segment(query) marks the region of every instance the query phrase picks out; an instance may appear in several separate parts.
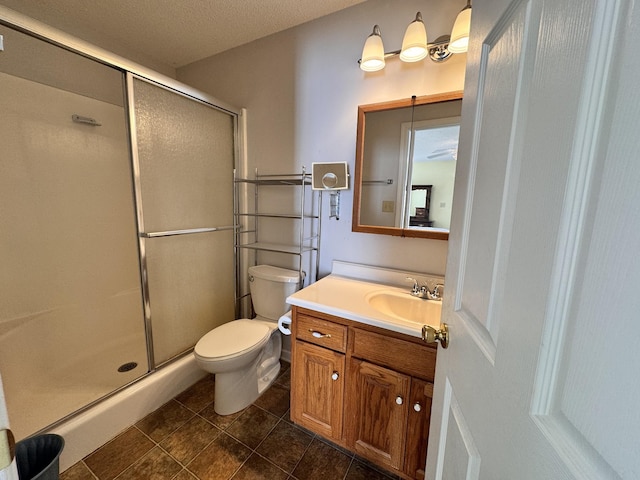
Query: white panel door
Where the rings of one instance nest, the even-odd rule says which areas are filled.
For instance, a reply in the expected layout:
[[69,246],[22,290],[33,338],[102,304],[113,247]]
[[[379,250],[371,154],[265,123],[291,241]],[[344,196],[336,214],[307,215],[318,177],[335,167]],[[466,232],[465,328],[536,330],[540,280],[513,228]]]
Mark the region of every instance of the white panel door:
[[465,89],[443,317],[450,330],[450,348],[439,350],[426,476],[429,480],[448,479],[522,480],[529,479],[640,479],[640,384],[638,380],[640,325],[640,136],[636,130],[640,113],[640,54],[640,5],[631,0],[477,0],[473,2],[472,32]]

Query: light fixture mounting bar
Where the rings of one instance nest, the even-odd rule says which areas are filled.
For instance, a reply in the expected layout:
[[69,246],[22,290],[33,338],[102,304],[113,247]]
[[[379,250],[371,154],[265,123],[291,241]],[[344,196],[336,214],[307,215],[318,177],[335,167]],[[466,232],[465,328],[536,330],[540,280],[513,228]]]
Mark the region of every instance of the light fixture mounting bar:
[[[447,50],[449,43],[450,35],[442,35],[433,42],[426,45],[429,52],[429,56],[431,60],[438,63],[446,60],[453,54]],[[396,50],[384,53],[384,58],[387,59],[393,57],[399,56],[402,50]],[[360,58],[357,62],[361,64],[362,59]]]

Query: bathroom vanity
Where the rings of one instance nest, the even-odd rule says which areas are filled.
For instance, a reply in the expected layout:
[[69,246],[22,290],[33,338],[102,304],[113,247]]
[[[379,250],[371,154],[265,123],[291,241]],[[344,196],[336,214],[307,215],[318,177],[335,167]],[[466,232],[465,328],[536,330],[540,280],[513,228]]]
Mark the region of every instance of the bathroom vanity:
[[[437,348],[435,344],[425,344],[420,337],[422,324],[439,322],[439,307],[428,310],[428,318],[404,319],[405,312],[424,312],[421,307],[431,302],[410,297],[408,288],[402,288],[332,274],[290,297],[288,301],[292,304],[292,336],[291,420],[403,478],[423,479],[426,455]],[[390,304],[382,305],[371,300],[382,295],[397,298],[408,310],[394,310]]]

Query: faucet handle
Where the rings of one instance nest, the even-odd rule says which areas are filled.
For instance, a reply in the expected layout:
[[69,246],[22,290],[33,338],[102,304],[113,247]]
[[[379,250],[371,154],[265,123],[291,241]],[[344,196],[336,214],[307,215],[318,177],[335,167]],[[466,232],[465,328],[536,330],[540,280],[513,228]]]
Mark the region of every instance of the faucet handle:
[[407,275],[406,280],[409,281],[410,281],[414,283],[413,287],[412,288],[412,293],[415,294],[419,293],[420,289],[418,283],[418,282],[415,278],[409,277]]
[[441,290],[444,288],[444,284],[436,284],[433,289],[430,293],[429,298],[435,300],[442,299],[442,294]]

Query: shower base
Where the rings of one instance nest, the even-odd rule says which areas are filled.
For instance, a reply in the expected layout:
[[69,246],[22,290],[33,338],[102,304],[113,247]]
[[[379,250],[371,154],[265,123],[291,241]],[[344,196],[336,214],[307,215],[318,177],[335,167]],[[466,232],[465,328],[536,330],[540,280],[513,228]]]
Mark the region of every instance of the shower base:
[[205,376],[207,373],[198,368],[192,355],[188,355],[165,366],[78,415],[59,425],[50,431],[65,437],[65,448],[60,459],[60,472],[71,466],[130,426],[174,397]]

